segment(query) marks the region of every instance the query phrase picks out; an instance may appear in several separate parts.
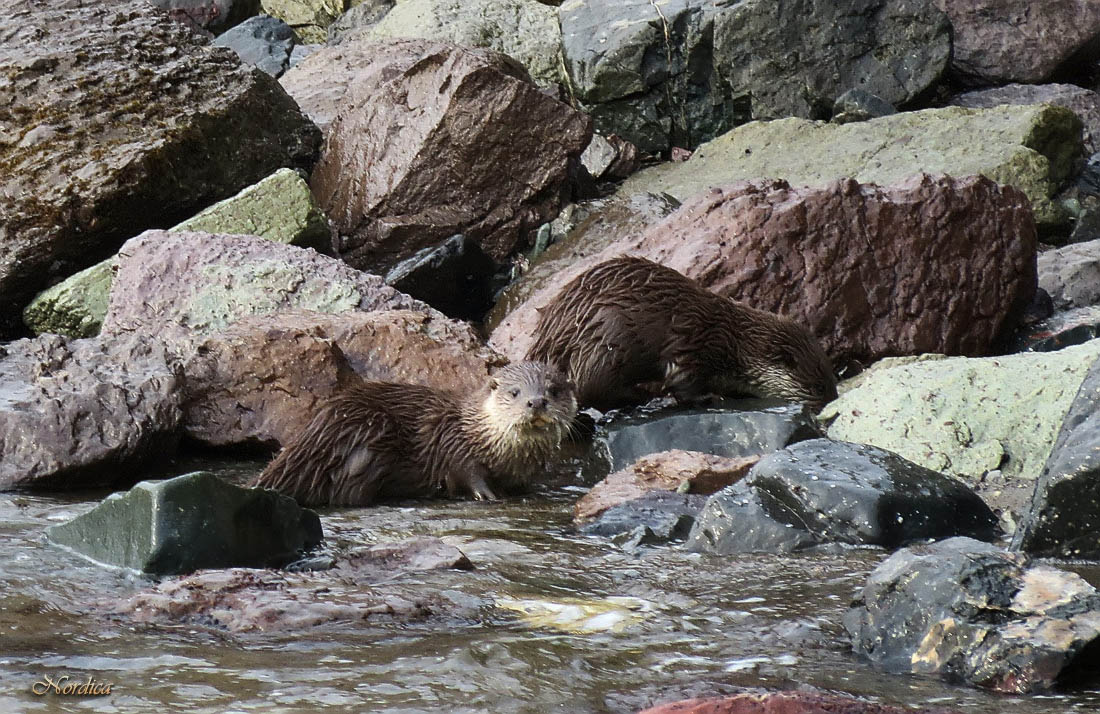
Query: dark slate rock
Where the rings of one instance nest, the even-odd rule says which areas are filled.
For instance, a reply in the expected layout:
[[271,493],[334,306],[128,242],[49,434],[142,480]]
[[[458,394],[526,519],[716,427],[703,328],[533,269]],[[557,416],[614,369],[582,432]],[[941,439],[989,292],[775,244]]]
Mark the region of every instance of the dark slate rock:
[[1030,512],[1024,518],[1014,536],[1012,548],[1041,556],[1054,557],[1100,559],[1100,360],[1091,367],[1063,421],[1063,425],[1038,481]]
[[129,492],[112,494],[92,510],[68,522],[47,528],[48,539],[99,563],[128,568],[155,575],[183,574],[207,568],[280,566],[297,559],[302,552],[319,544],[323,538],[318,514],[298,506],[293,499],[266,489],[247,489],[227,483],[210,472],[195,472],[164,481],[138,483]]
[[856,121],[861,121],[893,114],[897,111],[893,105],[879,97],[862,89],[854,88],[845,92],[836,99],[833,108],[833,121],[837,123],[846,123]]
[[405,294],[423,301],[452,318],[472,320],[480,320],[492,305],[493,291],[492,279],[497,268],[494,262],[476,243],[460,233],[435,246],[423,249],[393,266],[385,275],[385,282]]
[[854,605],[843,618],[855,652],[890,672],[936,673],[945,678],[1009,693],[1031,693],[1049,690],[1065,675],[1085,673],[1095,683],[1100,670],[1100,594],[1078,575],[1031,563],[1029,557],[966,538],[952,538],[932,545],[907,548],[893,554],[872,572]]
[[643,496],[614,506],[603,512],[597,520],[583,527],[580,531],[587,535],[613,537],[629,534],[626,541],[632,545],[654,544],[686,539],[707,500],[706,496],[665,491],[653,491]]
[[291,53],[298,40],[292,28],[280,19],[266,15],[261,15],[251,18],[217,37],[212,44],[233,49],[244,63],[253,65],[274,77],[279,77],[289,68]]
[[689,549],[723,554],[745,552],[791,552],[827,542],[895,548],[913,541],[963,535],[992,540],[997,534],[997,518],[979,497],[961,482],[908,461],[894,453],[873,446],[819,439],[802,442],[762,458],[743,480],[711,496],[688,541]]
[[611,422],[607,429],[605,438],[611,461],[611,472],[623,469],[645,455],[676,449],[732,457],[743,457],[767,454],[799,441],[816,438],[823,435],[810,409],[803,405],[787,404],[774,407],[775,401],[747,400],[725,400],[723,409],[692,409],[633,416]]

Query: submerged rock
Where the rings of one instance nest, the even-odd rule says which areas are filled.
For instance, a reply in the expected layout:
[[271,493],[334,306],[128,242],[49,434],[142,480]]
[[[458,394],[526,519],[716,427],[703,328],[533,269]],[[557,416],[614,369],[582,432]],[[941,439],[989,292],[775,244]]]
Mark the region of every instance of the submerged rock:
[[630,551],[640,546],[666,543],[687,538],[706,502],[705,496],[656,490],[611,506],[599,514],[593,521],[582,526],[580,530],[583,534],[614,538],[625,550]]
[[110,255],[128,238],[149,227],[170,225],[286,166],[310,168],[320,147],[320,133],[271,77],[242,66],[232,52],[207,46],[204,39],[172,20],[165,12],[139,0],[104,3],[53,2],[45,0],[3,0],[0,7],[7,28],[0,46],[0,73],[9,79],[0,88],[0,107],[4,107],[4,137],[0,149],[5,184],[0,204],[0,337],[19,330],[22,307],[41,289]]
[[1100,667],[1100,594],[1078,575],[1031,562],[1029,557],[966,538],[954,538],[931,545],[902,549],[880,564],[870,576],[853,608],[843,618],[856,652],[889,671],[939,675],[948,679],[1008,693],[1035,693],[1053,689],[1065,675],[1086,676],[1095,683]]
[[316,513],[299,507],[293,499],[265,489],[247,489],[227,483],[210,472],[197,472],[162,481],[139,483],[125,493],[112,494],[92,510],[68,522],[46,528],[49,541],[68,548],[99,563],[128,568],[155,575],[181,574],[204,568],[220,568],[237,566],[268,567],[286,564],[322,541],[322,527]]
[[740,482],[711,496],[688,541],[688,549],[721,554],[753,552],[790,552],[829,542],[895,548],[919,540],[965,535],[988,540],[997,536],[996,517],[975,493],[960,482],[909,462],[893,453],[875,447],[816,439],[764,456]]
[[107,485],[133,477],[143,466],[172,454],[178,442],[178,430],[181,420],[181,370],[174,357],[159,343],[145,335],[107,341],[73,340],[51,334],[0,345],[0,491],[15,488],[76,489]]
[[881,704],[839,695],[810,692],[754,692],[721,697],[691,699],[662,704],[646,709],[637,714],[961,714],[960,710],[951,710],[939,708],[925,708],[915,709]]

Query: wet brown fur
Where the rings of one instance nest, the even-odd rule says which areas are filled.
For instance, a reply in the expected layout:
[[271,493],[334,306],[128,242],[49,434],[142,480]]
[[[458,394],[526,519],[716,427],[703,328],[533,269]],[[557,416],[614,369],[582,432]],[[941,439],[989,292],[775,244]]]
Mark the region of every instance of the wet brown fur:
[[712,394],[727,396],[748,395],[806,402],[817,408],[836,397],[836,381],[829,361],[817,340],[807,329],[787,319],[714,294],[678,272],[645,259],[624,256],[601,263],[574,278],[542,311],[527,358],[554,364],[576,384],[579,405],[603,410],[646,402],[654,393],[645,386],[656,384],[657,390],[688,401]]
[[502,367],[481,391],[465,397],[422,386],[369,381],[340,393],[322,406],[305,429],[282,450],[252,485],[275,489],[306,505],[368,505],[385,498],[471,495],[480,499],[496,499],[494,490],[511,491],[524,487],[541,472],[560,444],[577,412],[573,386],[556,370],[544,364],[526,362]]

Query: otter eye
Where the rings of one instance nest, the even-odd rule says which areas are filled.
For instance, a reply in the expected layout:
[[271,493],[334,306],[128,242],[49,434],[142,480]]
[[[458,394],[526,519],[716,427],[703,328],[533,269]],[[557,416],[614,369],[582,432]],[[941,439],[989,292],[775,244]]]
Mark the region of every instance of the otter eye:
[[512,388],[509,393],[512,398],[516,398],[518,397],[520,393],[520,389],[516,388]]

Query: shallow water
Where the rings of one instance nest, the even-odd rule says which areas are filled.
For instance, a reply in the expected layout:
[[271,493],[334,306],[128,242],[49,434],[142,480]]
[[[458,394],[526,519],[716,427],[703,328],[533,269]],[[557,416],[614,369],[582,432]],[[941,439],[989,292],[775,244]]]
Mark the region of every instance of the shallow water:
[[[923,678],[880,674],[848,652],[839,617],[883,553],[869,549],[830,555],[711,557],[661,547],[630,556],[605,540],[578,536],[570,529],[571,505],[584,489],[564,487],[501,503],[431,502],[322,513],[328,540],[336,549],[430,533],[463,548],[477,569],[410,574],[391,583],[405,595],[444,593],[463,606],[453,613],[415,622],[378,621],[332,625],[297,633],[230,633],[188,625],[142,625],[106,613],[102,603],[121,600],[150,583],[138,576],[100,568],[44,543],[43,528],[89,509],[104,494],[0,496],[0,712],[134,712],[186,710],[196,712],[540,712],[631,712],[659,702],[732,691],[735,687],[819,688],[907,706],[950,706],[978,714],[1100,711],[1100,689],[1046,697],[1006,697]],[[595,633],[535,626],[496,602],[604,603],[615,597],[630,598],[629,619]],[[113,684],[111,694],[103,697],[36,696],[30,691],[35,681],[67,674],[74,680]],[[240,481],[260,468],[261,463],[219,465],[226,477]],[[617,621],[617,615],[590,622],[595,626]],[[1100,572],[1081,570],[1095,585]],[[179,464],[179,474],[195,464]]]

